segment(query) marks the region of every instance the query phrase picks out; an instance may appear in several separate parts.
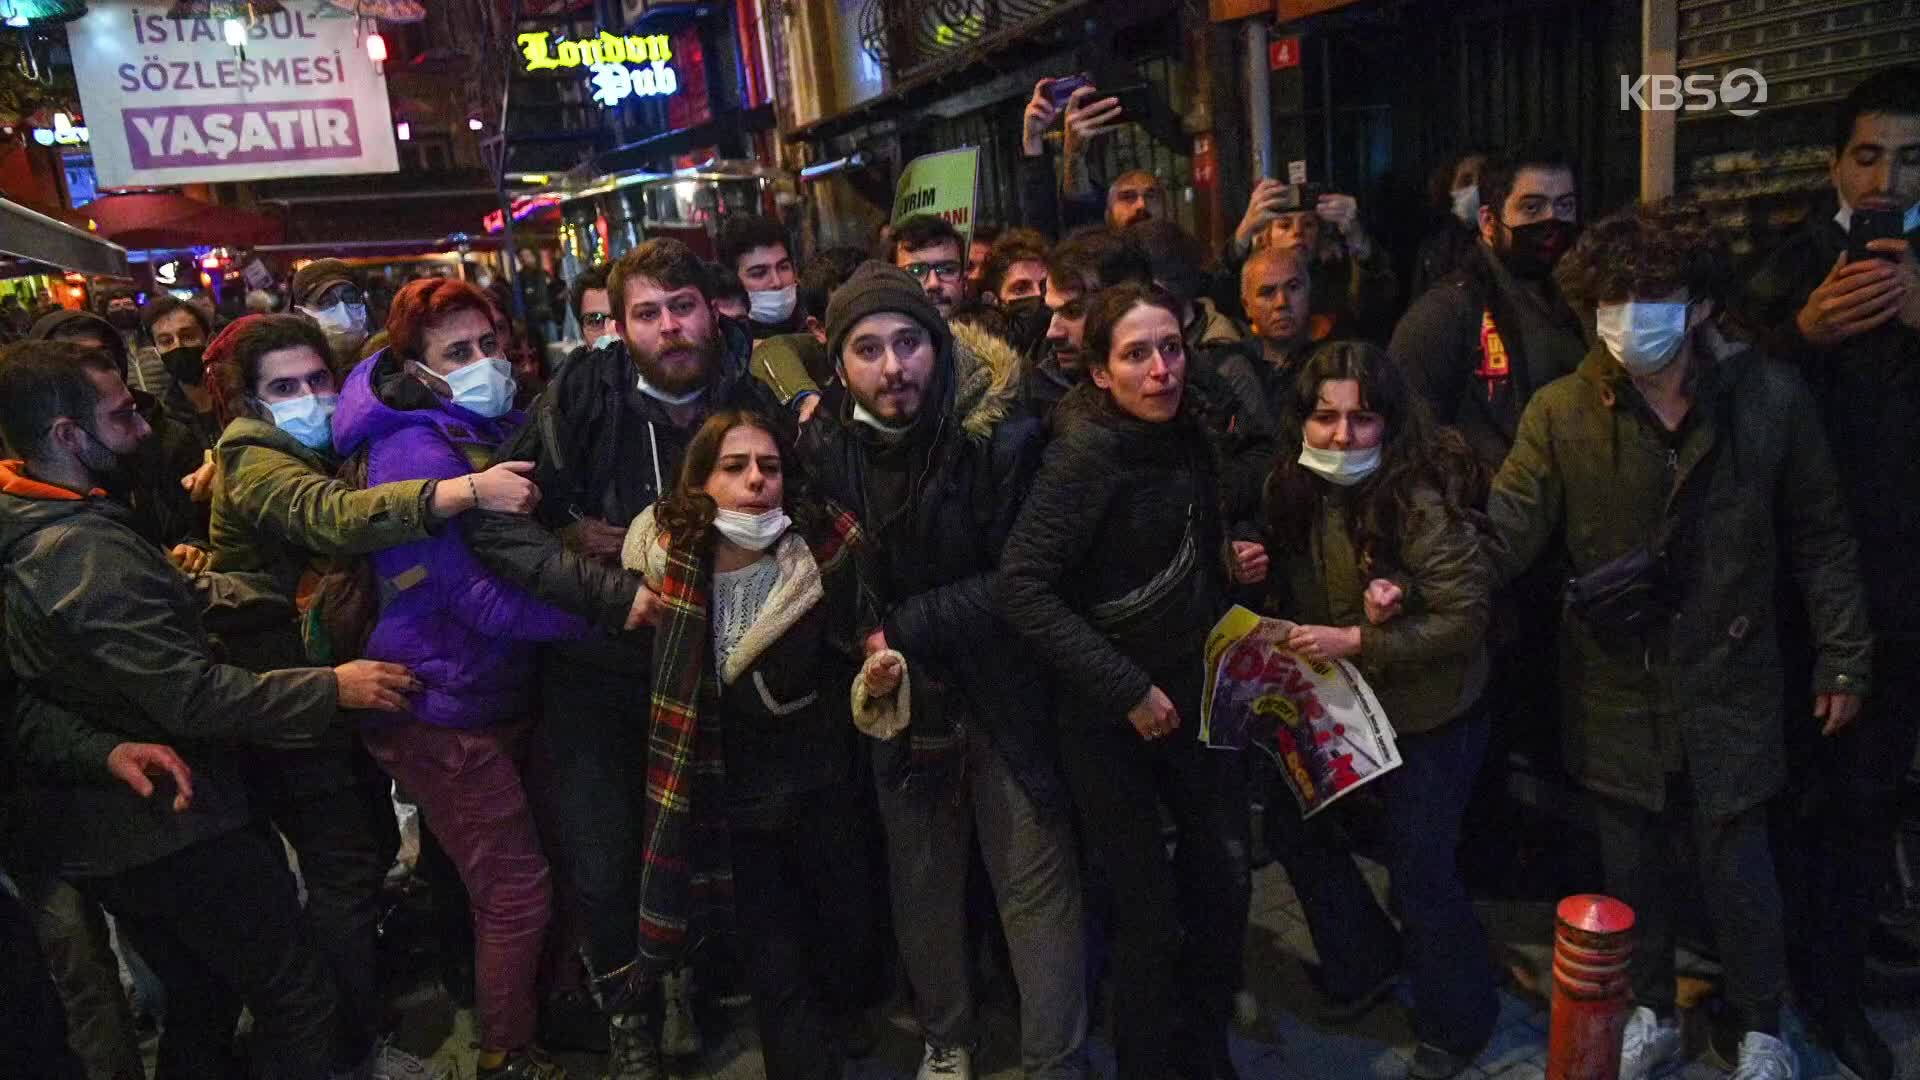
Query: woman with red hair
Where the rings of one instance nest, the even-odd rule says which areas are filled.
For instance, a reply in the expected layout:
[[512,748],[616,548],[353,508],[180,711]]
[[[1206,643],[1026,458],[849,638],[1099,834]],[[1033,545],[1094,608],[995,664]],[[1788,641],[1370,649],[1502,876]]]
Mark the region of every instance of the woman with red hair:
[[[314,586],[336,578],[351,559],[385,548],[422,541],[470,508],[524,512],[538,497],[537,488],[508,464],[447,481],[425,478],[360,489],[337,477],[330,427],[337,398],[327,339],[311,320],[295,315],[246,316],[225,328],[203,352],[205,380],[222,433],[215,450],[218,467],[212,499],[210,566],[218,572],[259,574],[277,594],[301,604],[303,616],[253,633],[223,635],[231,660],[256,672],[294,667],[337,664],[357,657],[366,618],[342,618],[333,594]],[[386,780],[363,754],[325,746],[305,749],[253,749],[243,764],[255,812],[269,818],[296,850],[306,888],[305,919],[315,942],[330,962],[343,1005],[342,1067],[379,1055],[380,1075],[429,1075],[415,1058],[375,1039],[380,1023],[375,960],[378,894],[396,842]]]
[[[423,687],[410,697],[411,719],[366,726],[362,737],[377,762],[417,798],[428,828],[453,860],[470,895],[476,947],[475,990],[480,1036],[479,1080],[560,1080],[566,1075],[533,1045],[537,1015],[535,982],[551,908],[551,882],[520,771],[532,707],[532,643],[586,636],[589,623],[548,606],[484,569],[468,550],[459,529],[448,529],[426,539],[374,553],[383,607],[365,651],[369,657],[408,663]],[[368,485],[422,479],[464,482],[525,419],[512,407],[516,388],[505,352],[505,321],[485,294],[463,282],[433,278],[409,284],[396,296],[388,320],[389,346],[362,362],[349,374],[333,419],[334,446],[343,454],[365,453]]]

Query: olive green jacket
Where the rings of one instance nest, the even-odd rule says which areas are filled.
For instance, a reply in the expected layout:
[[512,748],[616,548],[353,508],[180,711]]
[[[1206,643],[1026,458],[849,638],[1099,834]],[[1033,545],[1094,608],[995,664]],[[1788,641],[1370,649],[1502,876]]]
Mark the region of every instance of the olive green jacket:
[[[1493,527],[1487,545],[1502,581],[1513,580],[1552,545],[1562,545],[1574,575],[1583,575],[1649,540],[1680,491],[1701,506],[1695,539],[1674,546],[1678,612],[1669,621],[1625,638],[1595,630],[1571,611],[1561,617],[1562,736],[1568,768],[1590,790],[1652,810],[1664,809],[1667,775],[1685,771],[1703,813],[1730,817],[1769,798],[1784,781],[1783,662],[1776,634],[1776,589],[1782,564],[1806,599],[1817,649],[1814,691],[1864,693],[1868,688],[1871,648],[1863,588],[1843,498],[1812,396],[1795,371],[1725,338],[1709,323],[1693,337],[1694,352],[1706,360],[1695,376],[1694,405],[1678,433],[1669,434],[1603,347],[1595,346],[1577,371],[1538,391],[1525,409],[1512,450],[1494,483],[1488,509]],[[1787,723],[1812,724],[1811,701],[1784,716]]]
[[[354,557],[425,538],[433,525],[429,507],[435,481],[407,481],[358,490],[336,476],[332,458],[303,446],[272,424],[249,418],[236,418],[224,431],[214,451],[219,470],[211,507],[211,569],[222,572],[257,572],[267,574],[278,594],[293,599],[302,574],[317,557]],[[230,640],[236,661],[250,667],[278,658],[283,667],[287,658],[274,651],[257,651]],[[298,646],[297,626],[288,625],[288,637],[277,644]]]
[[[1361,653],[1352,661],[1364,675],[1397,733],[1414,734],[1433,730],[1472,706],[1484,688],[1486,668],[1484,641],[1489,614],[1492,571],[1481,552],[1477,531],[1463,516],[1448,512],[1436,493],[1423,492],[1402,530],[1397,552],[1380,557],[1372,567],[1363,567],[1348,530],[1348,492],[1335,488],[1325,495],[1306,537],[1306,550],[1275,549],[1277,587],[1274,610],[1287,619],[1312,625],[1361,627]],[[1369,625],[1365,615],[1364,593],[1374,578],[1391,579],[1403,589],[1402,613],[1382,626]]]

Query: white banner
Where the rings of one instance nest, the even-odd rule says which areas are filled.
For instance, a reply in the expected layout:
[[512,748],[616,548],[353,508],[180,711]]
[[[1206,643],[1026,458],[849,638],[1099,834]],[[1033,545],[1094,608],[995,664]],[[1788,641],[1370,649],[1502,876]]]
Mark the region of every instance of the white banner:
[[398,171],[385,77],[357,39],[357,21],[320,0],[305,0],[252,20],[240,49],[227,42],[222,18],[169,18],[163,4],[141,7],[99,3],[67,30],[88,129],[99,187],[104,188]]

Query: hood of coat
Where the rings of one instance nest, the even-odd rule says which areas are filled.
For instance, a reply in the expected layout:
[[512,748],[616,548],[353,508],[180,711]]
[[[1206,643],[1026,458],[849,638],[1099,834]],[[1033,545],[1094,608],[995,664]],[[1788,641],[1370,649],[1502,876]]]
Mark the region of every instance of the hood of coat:
[[954,394],[952,404],[952,416],[968,436],[977,440],[988,439],[997,425],[1011,414],[1017,404],[1024,367],[1021,355],[1007,340],[976,325],[963,323],[951,327],[954,344]]
[[[779,565],[779,578],[748,632],[730,654],[718,675],[722,685],[730,685],[751,668],[752,664],[825,597],[821,571],[808,544],[797,528],[792,528],[776,543],[773,556]],[[651,505],[633,519],[622,548],[622,567],[642,574],[649,588],[659,591],[664,584],[668,560],[667,537],[661,532]],[[711,643],[702,640],[703,649]]]
[[69,490],[37,480],[27,475],[22,460],[0,460],[0,562],[5,562],[14,546],[44,528],[83,514],[104,514],[126,520],[128,511],[106,498],[106,492],[97,489],[85,496]]
[[1242,332],[1232,319],[1218,310],[1213,301],[1207,297],[1198,297],[1193,300],[1195,314],[1192,323],[1184,329],[1185,342],[1190,349],[1202,349],[1234,344],[1243,340]]
[[524,414],[515,409],[495,418],[486,418],[441,398],[416,379],[407,374],[397,356],[384,349],[354,367],[341,391],[333,421],[334,448],[343,456],[352,454],[365,444],[407,427],[459,427],[484,440],[497,441],[524,420]]

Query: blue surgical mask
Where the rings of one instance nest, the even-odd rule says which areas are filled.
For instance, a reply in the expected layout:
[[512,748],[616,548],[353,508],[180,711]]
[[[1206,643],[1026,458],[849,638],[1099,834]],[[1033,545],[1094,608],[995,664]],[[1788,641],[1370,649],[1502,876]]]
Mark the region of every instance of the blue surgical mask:
[[479,416],[493,418],[503,415],[511,409],[517,389],[510,363],[503,358],[483,358],[463,366],[444,376],[439,376],[415,360],[415,365],[423,372],[445,382],[449,387],[453,403]]
[[1476,184],[1451,191],[1451,207],[1453,215],[1464,225],[1477,226],[1480,203],[1479,190]]
[[748,294],[751,320],[762,325],[783,325],[791,316],[797,303],[797,286],[790,285],[783,288],[753,291]]
[[595,339],[591,344],[591,349],[595,351],[605,349],[615,344],[620,340],[617,334],[611,333],[606,333]]
[[1599,305],[1596,310],[1596,333],[1608,351],[1631,376],[1648,376],[1665,369],[1676,358],[1686,334],[1689,306],[1687,301],[1630,302]]
[[275,425],[306,448],[319,451],[328,451],[332,444],[331,421],[337,402],[337,395],[310,395],[264,404],[269,411]]

